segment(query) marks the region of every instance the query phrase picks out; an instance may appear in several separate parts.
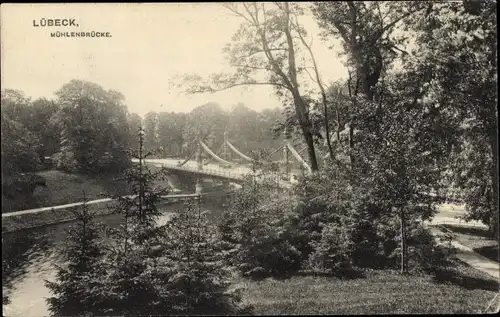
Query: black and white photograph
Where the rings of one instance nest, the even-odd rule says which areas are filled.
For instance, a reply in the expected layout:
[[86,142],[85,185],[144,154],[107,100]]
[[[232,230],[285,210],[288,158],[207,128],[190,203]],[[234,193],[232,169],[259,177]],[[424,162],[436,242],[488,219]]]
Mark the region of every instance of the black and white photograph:
[[497,66],[497,2],[493,0],[458,0],[448,1],[191,2],[137,3],[2,3],[0,8],[1,80],[2,278],[3,317],[124,316],[170,316],[494,314],[500,311],[498,99]]

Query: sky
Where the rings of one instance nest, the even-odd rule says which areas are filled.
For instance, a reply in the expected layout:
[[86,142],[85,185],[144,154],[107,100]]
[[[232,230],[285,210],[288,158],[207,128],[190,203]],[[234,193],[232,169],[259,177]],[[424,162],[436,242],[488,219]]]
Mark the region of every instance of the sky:
[[[173,87],[170,83],[176,77],[185,74],[195,74],[206,77],[213,73],[232,71],[222,52],[224,45],[229,43],[242,21],[216,3],[174,3],[151,4],[1,4],[1,78],[2,88],[19,89],[32,98],[44,97],[54,98],[54,92],[74,78],[96,83],[106,89],[117,90],[123,94],[129,110],[142,116],[149,111],[189,112],[194,108],[209,102],[215,102],[227,109],[240,102],[257,111],[267,108],[280,107],[280,103],[270,86],[242,87],[211,94],[186,95],[180,88]],[[319,36],[320,30],[312,16],[306,16],[301,19],[302,24],[314,38],[312,47],[324,82],[328,83],[347,76],[347,70],[337,55],[341,43],[323,42]],[[112,37],[103,38],[65,37],[51,38],[50,33],[55,31],[82,32],[109,32]],[[35,27],[44,19],[74,19],[78,26],[62,27]],[[332,43],[336,46],[333,50],[327,49]]]

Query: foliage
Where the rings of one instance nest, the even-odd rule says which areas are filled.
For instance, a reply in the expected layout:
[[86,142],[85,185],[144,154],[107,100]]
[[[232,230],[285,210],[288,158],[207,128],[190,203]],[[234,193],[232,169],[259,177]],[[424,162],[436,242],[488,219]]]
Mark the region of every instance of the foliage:
[[[281,111],[277,109],[268,109],[258,112],[251,110],[243,104],[237,104],[229,111],[225,111],[218,105],[214,103],[208,103],[195,108],[187,114],[170,112],[148,112],[145,117],[145,149],[161,148],[157,155],[171,157],[185,157],[191,154],[195,148],[194,142],[198,133],[208,146],[224,159],[235,158],[235,154],[230,151],[221,153],[225,133],[228,140],[244,153],[249,153],[260,148],[276,148],[282,142],[282,138],[276,137],[270,137],[273,127],[281,118]],[[135,141],[133,148],[138,146]]]
[[163,155],[168,153],[174,156],[182,156],[182,146],[184,143],[184,137],[183,132],[185,128],[186,122],[188,115],[182,113],[166,112],[162,112],[158,114],[158,134],[159,144],[163,151]]
[[49,156],[56,152],[59,146],[59,131],[52,118],[59,108],[55,103],[44,99],[39,99],[32,101],[28,98],[20,91],[5,88],[2,92],[1,108],[2,106],[2,160],[4,163],[2,166],[2,171],[7,174],[12,174],[37,170],[44,156]]
[[25,126],[28,121],[30,110],[30,100],[24,96],[22,92],[14,90],[2,90],[1,103],[2,114],[1,119],[1,137],[2,145],[1,149],[2,171],[2,175],[14,175],[23,172],[32,172],[38,170],[40,166],[40,147],[38,137]]
[[357,96],[358,88],[369,101],[373,99],[376,85],[380,79],[387,71],[399,52],[407,53],[397,47],[407,42],[407,36],[394,32],[397,26],[410,17],[428,6],[420,1],[408,1],[403,4],[389,1],[366,2],[362,1],[351,1],[347,2],[317,2],[313,4],[312,10],[320,27],[324,30],[323,35],[327,40],[331,36],[341,39],[344,54],[348,57],[348,66],[354,70],[356,84],[351,87]]
[[[131,151],[139,160],[139,164],[134,165],[125,172],[124,177],[130,186],[132,195],[114,197],[117,201],[112,211],[123,215],[123,221],[118,229],[107,228],[108,240],[106,247],[91,244],[91,255],[76,253],[77,247],[66,247],[65,252],[71,254],[73,262],[78,264],[69,268],[81,270],[73,274],[61,270],[56,283],[47,283],[59,296],[50,300],[56,313],[96,315],[122,315],[127,316],[185,314],[224,314],[228,312],[240,312],[238,291],[228,290],[230,274],[226,269],[219,243],[220,239],[217,231],[199,211],[191,206],[178,212],[165,226],[158,226],[158,220],[163,211],[159,207],[161,196],[167,194],[169,189],[160,185],[164,182],[165,170],[153,172],[143,165],[143,160],[154,153],[144,153],[144,134],[141,128],[139,139],[139,151]],[[80,245],[96,236],[94,235],[85,240],[86,235],[78,231]],[[85,221],[82,231],[91,226]],[[90,256],[94,255],[93,261],[89,264]],[[73,311],[68,310],[71,303]],[[86,272],[83,278],[81,272]]]
[[236,241],[234,255],[234,261],[238,270],[245,276],[249,276],[253,278],[260,278],[266,276],[282,276],[291,274],[298,271],[301,267],[302,261],[302,255],[297,246],[300,242],[299,236],[292,226],[293,209],[289,201],[281,201],[269,202],[265,205],[257,207],[254,212],[250,209],[242,210],[238,213],[232,226],[232,239]]
[[60,146],[60,131],[56,121],[54,119],[55,115],[59,109],[59,107],[54,101],[43,98],[39,98],[32,102],[30,108],[30,115],[26,124],[27,129],[39,138],[40,155],[47,156],[51,156],[59,150]]
[[235,70],[234,74],[214,74],[206,81],[198,75],[192,75],[184,76],[183,84],[188,84],[187,93],[216,92],[239,86],[271,85],[276,93],[295,115],[308,150],[309,162],[313,170],[318,170],[318,164],[314,144],[315,133],[312,127],[309,111],[308,96],[314,92],[308,85],[306,78],[308,64],[306,58],[313,61],[318,85],[322,88],[319,78],[318,69],[311,49],[306,40],[307,33],[298,20],[303,13],[303,7],[299,4],[284,2],[276,2],[271,4],[251,2],[252,3],[232,4],[224,5],[229,11],[242,19],[242,24],[232,38],[232,42],[224,50],[230,64]]
[[321,238],[319,242],[311,242],[315,251],[309,255],[309,266],[315,270],[322,272],[345,273],[352,268],[352,258],[353,244],[348,226],[335,224],[334,223],[323,226],[321,233]]
[[58,156],[59,160],[58,165],[69,170],[74,165],[77,170],[92,173],[114,170],[122,170],[131,164],[126,154],[129,138],[126,106],[123,104],[124,96],[114,90],[107,91],[96,84],[84,81],[72,80],[56,92],[61,109],[58,115],[58,121],[61,131],[61,150],[62,154]]
[[[189,142],[193,142],[198,139],[206,143],[209,147],[213,148],[222,144],[224,133],[227,123],[227,115],[217,103],[208,103],[194,109],[187,115],[183,133],[183,138]],[[195,149],[194,144],[188,144],[189,149],[188,152],[190,153]]]
[[193,203],[179,211],[162,229],[162,237],[166,242],[161,246],[158,270],[163,272],[169,284],[158,290],[161,294],[161,300],[165,303],[169,303],[171,307],[171,313],[182,314],[223,314],[240,312],[239,304],[241,297],[238,290],[229,290],[231,274],[226,265],[220,243],[220,238],[215,226],[209,222],[205,213],[201,212],[200,207]]
[[489,152],[488,145],[478,140],[468,138],[464,143],[460,151],[455,158],[453,169],[457,172],[453,175],[455,183],[461,190],[461,197],[466,204],[466,209],[467,213],[464,216],[465,220],[478,220],[485,224],[492,229],[496,225],[494,215],[497,211],[494,205],[492,178],[490,174],[484,172],[493,168],[492,156],[483,154]]
[[158,130],[158,114],[154,112],[149,112],[145,115],[144,120],[145,142],[145,149],[149,150],[158,148],[159,144],[158,137],[159,139]]
[[250,109],[243,104],[239,103],[233,107],[227,116],[228,120],[227,125],[227,137],[238,149],[244,153],[249,153],[260,148],[265,148],[269,149],[276,148],[282,140],[269,137],[274,124],[281,119],[281,111],[278,109],[268,109],[258,112]]
[[37,153],[38,141],[35,136],[31,133],[20,123],[10,119],[6,116],[2,115],[1,120],[1,135],[2,145],[1,149],[2,169],[2,175],[12,175],[24,172],[33,172],[39,169],[41,163],[39,154]]
[[320,173],[308,175],[301,179],[295,188],[295,195],[299,198],[300,202],[296,209],[297,213],[296,217],[293,222],[293,225],[297,230],[302,238],[301,251],[306,261],[314,249],[313,245],[320,242],[323,226],[339,219],[336,215],[345,214],[347,209],[352,199],[351,196],[352,192],[347,182],[347,170],[343,164],[339,161],[334,163],[329,161],[330,164],[326,164]]
[[94,220],[94,215],[88,211],[88,206],[84,204],[81,211],[79,210],[75,211],[76,219],[76,225],[69,230],[68,235],[67,244],[63,250],[63,255],[68,264],[63,267],[58,267],[56,282],[46,281],[46,285],[53,295],[47,299],[50,312],[54,315],[59,316],[78,315],[82,313],[96,312],[102,291],[102,277],[105,273],[105,269],[101,261],[105,251],[100,234],[100,227]]
[[427,16],[417,16],[412,25],[417,34],[416,41],[418,43],[413,64],[416,69],[432,68],[433,79],[432,83],[433,93],[432,97],[439,106],[443,120],[456,121],[460,123],[456,139],[460,141],[453,149],[454,157],[449,166],[454,175],[454,180],[464,194],[468,212],[468,219],[480,220],[489,226],[492,234],[498,236],[498,144],[497,85],[497,65],[496,48],[497,38],[496,1],[465,1],[461,3],[435,4]]
[[1,140],[2,144],[1,148],[2,172],[2,197],[13,199],[20,197],[25,200],[32,199],[32,195],[37,185],[45,186],[45,183],[33,174],[41,168],[41,158],[43,158],[43,145],[39,145],[39,139],[36,134],[32,133],[22,122],[27,122],[29,117],[30,100],[24,97],[21,92],[12,90],[3,90],[1,104],[2,109],[1,124]]
[[136,136],[136,131],[138,131],[142,125],[142,119],[138,114],[134,113],[130,114],[129,114],[127,118],[128,120],[129,130],[128,128],[129,134],[129,144],[130,148],[134,149],[138,149],[139,147],[139,141]]
[[[241,189],[237,192],[229,207],[220,218],[218,224],[222,237],[229,264],[233,266],[244,275],[254,278],[260,278],[266,276],[284,276],[298,271],[301,267],[303,259],[300,247],[302,239],[293,225],[296,211],[293,197],[288,196],[286,192],[277,188],[276,179],[272,177],[266,162],[255,165],[256,176],[251,174],[246,176]],[[269,177],[259,177],[266,173]]]
[[[401,215],[394,207],[400,198],[404,198],[400,206],[404,211],[406,232],[402,234],[407,240],[412,266],[425,264],[424,261],[413,261],[413,254],[424,254],[428,256],[434,246],[430,243],[420,245],[412,242],[418,241],[412,228],[414,223],[419,223],[419,218],[430,217],[436,211],[432,208],[437,198],[410,191],[406,182],[419,182],[420,187],[425,185],[424,178],[431,186],[435,180],[428,175],[434,171],[421,170],[426,164],[413,154],[418,163],[406,162],[406,173],[412,167],[417,176],[385,179],[390,173],[390,166],[394,165],[394,160],[379,156],[391,153],[387,150],[375,153],[371,148],[371,157],[378,159],[370,162],[372,176],[360,179],[352,179],[358,175],[357,171],[349,169],[345,161],[332,161],[320,173],[305,177],[297,186],[297,194],[302,202],[302,210],[293,224],[305,239],[310,248],[302,248],[303,255],[308,256],[311,269],[341,272],[350,266],[359,267],[386,268],[395,266],[401,257],[401,225],[398,219]],[[399,145],[398,149],[404,149],[404,145]],[[386,146],[390,144],[397,145],[387,141]],[[370,150],[370,146],[366,145],[366,150]],[[405,139],[411,135],[406,133]],[[402,123],[401,118],[397,123]]]

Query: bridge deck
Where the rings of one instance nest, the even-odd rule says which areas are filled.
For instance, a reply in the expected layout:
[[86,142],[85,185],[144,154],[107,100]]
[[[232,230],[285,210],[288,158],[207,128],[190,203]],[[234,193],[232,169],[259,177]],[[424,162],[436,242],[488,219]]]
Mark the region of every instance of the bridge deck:
[[[215,176],[232,180],[242,180],[245,176],[254,173],[250,167],[241,165],[236,165],[231,168],[223,168],[216,164],[211,163],[203,166],[201,170],[199,169],[196,161],[192,160],[188,161],[182,166],[177,166],[181,161],[174,159],[170,159],[150,159],[144,160],[146,164],[153,165],[159,167],[163,167],[174,170],[177,170],[203,174],[204,175]],[[291,187],[291,182],[280,180],[278,182],[280,186],[287,187]],[[294,171],[293,175],[300,175],[300,172]],[[138,160],[133,160],[133,162],[138,162]],[[277,178],[280,175],[276,174]]]

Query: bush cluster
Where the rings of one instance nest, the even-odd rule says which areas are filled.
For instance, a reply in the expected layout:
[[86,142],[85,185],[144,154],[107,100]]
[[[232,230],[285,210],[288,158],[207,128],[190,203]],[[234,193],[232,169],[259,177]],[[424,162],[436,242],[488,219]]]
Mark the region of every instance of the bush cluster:
[[51,313],[57,316],[79,315],[92,316],[112,315],[116,316],[228,314],[246,313],[246,308],[240,305],[241,295],[239,289],[230,289],[231,273],[226,266],[220,234],[196,205],[189,205],[179,211],[164,225],[158,227],[158,219],[163,213],[158,207],[161,196],[167,194],[167,189],[157,188],[156,183],[166,176],[163,170],[153,172],[145,167],[134,166],[124,174],[132,190],[132,196],[116,197],[118,201],[112,210],[124,216],[119,228],[112,229],[95,223],[93,215],[85,205],[82,211],[76,211],[77,223],[69,233],[67,246],[61,251],[67,262],[58,268],[56,281],[47,281],[46,285],[53,295],[47,299]]
[[[347,175],[332,175],[327,171],[301,180],[295,195],[277,199],[263,199],[258,191],[268,192],[273,190],[269,187],[253,188],[255,184],[247,182],[231,206],[221,218],[219,225],[225,243],[228,262],[238,269],[243,275],[254,277],[275,276],[286,276],[301,270],[337,274],[342,274],[357,268],[396,269],[401,263],[401,225],[399,216],[390,209],[373,202],[373,196],[363,194],[362,189],[354,190],[344,182]],[[421,206],[409,206],[405,208],[406,218],[406,268],[410,271],[430,270],[441,262],[442,255],[433,238],[422,226],[419,216],[433,212]],[[285,194],[276,192],[275,198]]]

